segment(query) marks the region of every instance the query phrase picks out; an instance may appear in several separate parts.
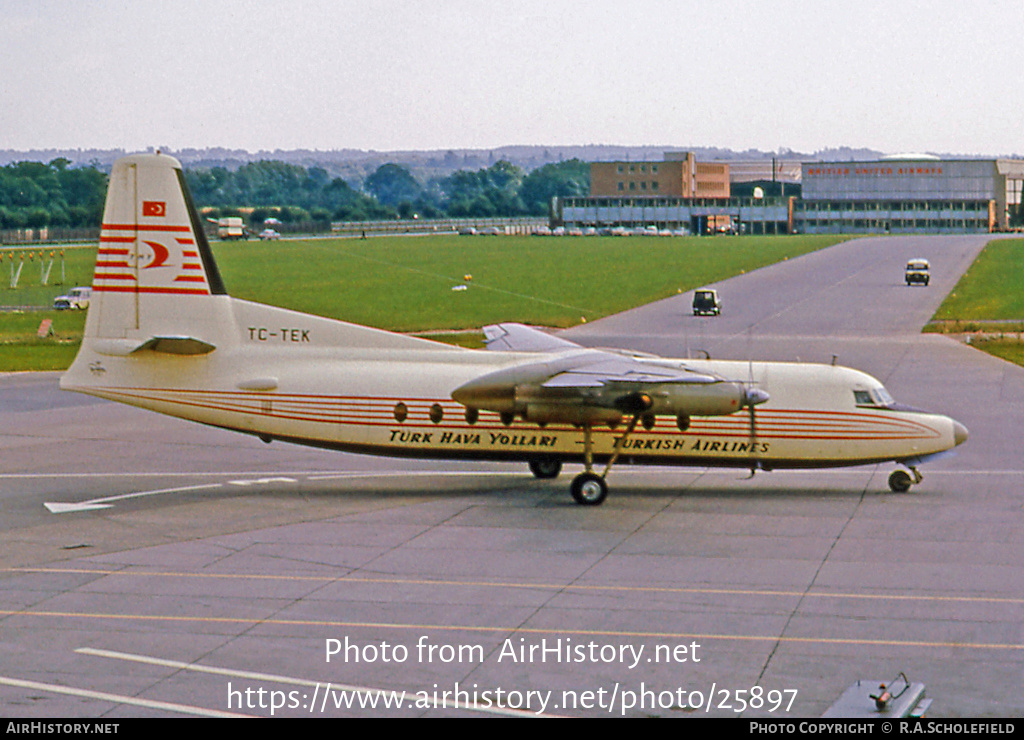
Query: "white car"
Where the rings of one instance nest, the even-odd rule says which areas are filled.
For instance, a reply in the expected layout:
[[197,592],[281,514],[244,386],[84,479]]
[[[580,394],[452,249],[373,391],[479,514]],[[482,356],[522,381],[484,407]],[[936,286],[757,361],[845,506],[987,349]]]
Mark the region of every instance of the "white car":
[[908,261],[905,270],[905,281],[908,286],[915,284],[928,285],[930,278],[930,266],[928,260],[921,258],[916,258]]
[[54,299],[54,309],[58,310],[77,309],[83,310],[88,308],[91,295],[91,287],[75,287],[68,291],[66,295],[59,296]]
[[280,240],[280,233],[272,229],[264,229],[259,235],[260,240]]

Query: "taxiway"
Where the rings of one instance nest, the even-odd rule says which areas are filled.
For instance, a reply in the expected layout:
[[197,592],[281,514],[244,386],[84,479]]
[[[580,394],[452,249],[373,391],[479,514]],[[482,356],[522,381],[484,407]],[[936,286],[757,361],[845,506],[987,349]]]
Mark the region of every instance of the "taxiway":
[[[523,466],[395,461],[272,444],[57,390],[56,374],[16,374],[0,378],[0,709],[5,717],[127,717],[227,713],[269,716],[388,716],[507,714],[670,716],[816,717],[857,679],[888,680],[900,672],[926,685],[934,717],[1011,717],[1024,713],[1019,679],[1024,669],[1024,584],[1018,568],[1024,554],[1024,462],[1017,442],[1024,415],[1024,370],[947,339],[918,332],[987,240],[983,237],[894,237],[856,240],[717,284],[725,305],[722,318],[693,318],[685,294],[569,331],[574,341],[682,356],[702,350],[716,357],[838,362],[878,376],[899,401],[949,415],[968,426],[972,437],[953,456],[923,467],[925,480],[906,494],[890,494],[885,481],[893,466],[762,474],[746,481],[744,471],[616,467],[611,495],[603,507],[576,507],[566,493],[565,480],[535,481]],[[930,259],[934,278],[927,289],[904,286],[901,267],[911,256]],[[353,648],[327,658],[332,644]]]

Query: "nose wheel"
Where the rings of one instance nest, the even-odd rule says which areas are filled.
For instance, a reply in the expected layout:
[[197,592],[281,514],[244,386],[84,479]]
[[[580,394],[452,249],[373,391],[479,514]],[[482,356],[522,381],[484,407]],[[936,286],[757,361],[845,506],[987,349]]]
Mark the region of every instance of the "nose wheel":
[[923,477],[916,467],[912,466],[908,466],[909,470],[913,473],[913,478],[909,472],[902,470],[896,470],[889,476],[888,483],[891,491],[898,493],[905,493],[915,484],[920,483]]

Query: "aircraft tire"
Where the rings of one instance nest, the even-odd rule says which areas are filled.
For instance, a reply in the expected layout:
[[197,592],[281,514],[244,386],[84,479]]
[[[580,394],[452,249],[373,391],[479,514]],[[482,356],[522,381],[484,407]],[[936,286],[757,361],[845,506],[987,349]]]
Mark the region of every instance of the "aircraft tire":
[[602,504],[606,499],[608,492],[607,484],[603,477],[589,472],[584,472],[574,478],[571,485],[571,494],[577,504],[587,506],[594,506]]
[[902,470],[895,470],[889,477],[888,483],[891,490],[897,493],[904,493],[909,490],[913,482],[911,476],[906,472]]
[[554,459],[547,458],[543,459],[538,459],[529,461],[529,468],[534,477],[541,479],[552,479],[558,477],[561,471],[562,465],[561,461]]

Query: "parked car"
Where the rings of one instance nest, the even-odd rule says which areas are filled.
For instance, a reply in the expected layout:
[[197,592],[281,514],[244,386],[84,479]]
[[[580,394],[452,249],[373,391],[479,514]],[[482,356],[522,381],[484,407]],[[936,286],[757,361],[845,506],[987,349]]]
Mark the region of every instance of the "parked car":
[[53,305],[54,309],[59,310],[79,309],[83,310],[88,308],[91,296],[91,287],[73,287],[67,294],[56,297]]
[[692,305],[694,315],[711,315],[715,316],[720,315],[722,305],[716,290],[710,289],[699,289],[694,292],[693,304]]
[[264,229],[259,235],[260,240],[280,240],[280,234],[276,230],[270,229]]
[[916,258],[908,261],[905,270],[905,280],[907,285],[920,284],[927,286],[929,282],[930,276],[929,272],[930,266],[928,260],[920,258]]

